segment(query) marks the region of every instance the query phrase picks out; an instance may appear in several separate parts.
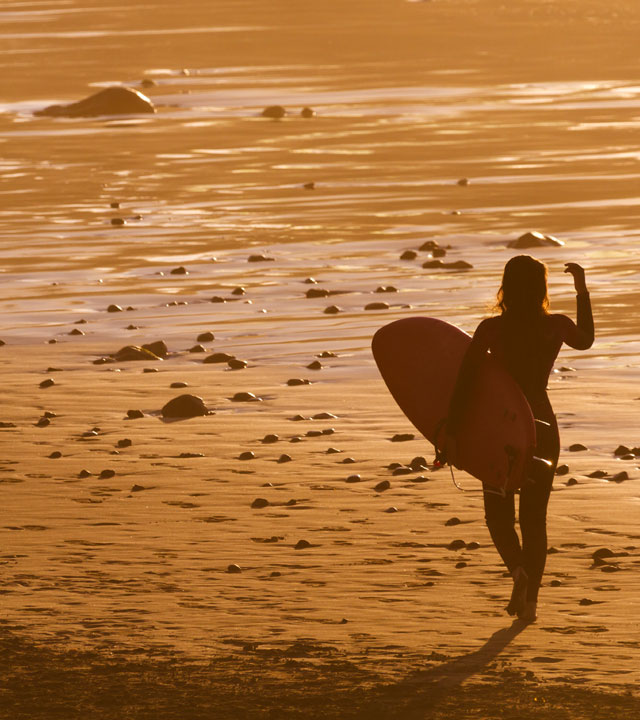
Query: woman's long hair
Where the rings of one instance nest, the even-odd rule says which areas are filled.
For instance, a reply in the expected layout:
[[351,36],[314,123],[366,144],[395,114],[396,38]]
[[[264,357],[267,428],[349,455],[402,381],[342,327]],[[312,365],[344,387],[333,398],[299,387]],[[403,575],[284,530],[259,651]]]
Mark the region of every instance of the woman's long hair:
[[509,371],[520,381],[521,385],[527,385],[532,378],[532,372],[537,365],[536,358],[544,355],[544,348],[551,339],[547,335],[544,319],[549,313],[549,303],[547,283],[547,268],[544,263],[528,255],[519,255],[510,259],[505,265],[501,287],[498,292],[495,309],[501,312],[503,323],[503,334],[505,357]]

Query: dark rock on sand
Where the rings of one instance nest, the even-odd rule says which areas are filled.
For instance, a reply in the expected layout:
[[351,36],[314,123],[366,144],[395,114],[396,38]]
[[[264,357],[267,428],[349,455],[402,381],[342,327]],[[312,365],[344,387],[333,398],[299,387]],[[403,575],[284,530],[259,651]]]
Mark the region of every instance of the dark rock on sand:
[[447,545],[447,549],[454,550],[458,550],[464,548],[466,548],[466,542],[460,539],[457,539],[452,541]]
[[629,475],[626,471],[622,471],[618,473],[617,473],[608,479],[613,482],[619,483],[625,481],[629,479]]
[[143,371],[144,374],[153,373],[157,373],[159,369],[155,368],[144,368]]
[[237,564],[229,564],[227,568],[227,572],[230,574],[237,574],[242,572],[241,567]]
[[102,90],[80,101],[66,105],[52,105],[34,113],[37,116],[64,117],[91,117],[107,115],[155,113],[156,109],[148,97],[133,89],[122,87],[110,87]]
[[336,448],[331,447],[326,450],[326,454],[337,454],[343,452]]
[[188,270],[183,266],[178,266],[180,267],[173,268],[170,272],[170,274],[175,275],[185,275],[189,274]]
[[52,386],[56,384],[55,383],[53,379],[49,378],[39,383],[39,387],[44,389]]
[[118,440],[117,445],[118,448],[124,448],[132,446],[132,442],[131,439],[126,438]]
[[289,386],[310,385],[311,383],[312,382],[307,379],[294,378],[287,380],[287,385]]
[[200,334],[196,337],[197,342],[210,342],[214,340],[215,338],[214,334],[211,332],[207,331]]
[[308,107],[303,107],[300,113],[301,117],[306,118],[311,118],[315,116],[316,114],[314,110],[312,108]]
[[42,417],[35,423],[36,428],[37,427],[45,427],[49,426],[51,422],[48,418]]
[[326,307],[323,312],[325,314],[337,314],[343,311],[342,310],[341,308],[335,305],[331,305],[331,306]]
[[353,483],[357,483],[361,482],[361,478],[360,474],[352,474],[345,479],[345,482],[348,483],[352,484]]
[[6,345],[6,342],[0,339],[0,346],[2,346]]
[[307,540],[301,539],[296,544],[293,549],[297,550],[306,549],[312,547],[311,542],[310,544]]
[[384,480],[376,484],[373,488],[375,492],[382,492],[388,490],[391,486],[391,484],[389,480]]
[[233,402],[259,402],[263,399],[250,392],[238,392],[231,398]]
[[560,464],[562,465],[558,465],[555,471],[555,475],[559,476],[566,475],[569,471],[569,466],[565,464]]
[[462,178],[458,180],[456,184],[459,186],[468,186],[469,184],[469,179],[467,178]]
[[315,357],[324,358],[335,358],[339,356],[335,353],[330,351],[324,351],[319,354]]
[[269,257],[262,254],[253,254],[248,257],[247,261],[250,262],[265,262],[274,261],[274,258]]
[[240,453],[238,457],[238,460],[242,460],[243,461],[255,459],[255,455],[256,454],[251,451],[245,451],[241,453]]
[[281,464],[283,463],[292,461],[292,457],[290,455],[286,454],[281,454],[276,462]]
[[234,356],[223,352],[216,352],[206,357],[203,361],[204,364],[210,364],[227,363],[231,360],[235,359]]
[[82,469],[78,474],[79,479],[80,478],[84,478],[89,477],[93,474],[91,472],[86,469]]
[[114,304],[112,304],[107,307],[107,312],[113,313],[116,312],[123,312],[123,308],[121,306]]
[[242,296],[246,294],[246,288],[240,286],[235,288],[234,289],[231,293],[232,295],[237,296]]
[[304,435],[307,437],[319,437],[323,435],[323,431],[317,430],[310,430]]
[[394,506],[392,506],[388,508],[383,512],[390,514],[399,512],[398,511],[398,508]]
[[400,259],[403,260],[415,260],[417,257],[417,252],[413,250],[406,250],[401,254]]
[[269,506],[269,502],[267,499],[263,498],[256,498],[251,504],[251,508],[258,509],[260,509]]
[[53,451],[53,452],[49,454],[48,458],[53,459],[58,459],[62,457],[62,453],[59,451]]
[[578,484],[578,480],[576,478],[572,477],[567,480],[566,485],[570,487],[570,486],[574,486]]
[[326,297],[330,295],[330,291],[326,289],[322,288],[310,288],[305,294],[305,298],[313,298]]
[[364,308],[365,311],[378,310],[388,310],[390,307],[388,303],[384,302],[373,302],[367,304]]
[[263,117],[273,119],[281,119],[287,114],[286,110],[283,106],[277,105],[273,105],[267,107],[262,110],[261,115]]
[[160,360],[162,359],[150,350],[143,347],[133,345],[129,345],[122,348],[116,353],[113,356],[115,360],[119,362],[134,361],[139,361]]
[[480,548],[480,544],[476,541],[472,541],[466,544],[466,549],[469,550],[475,550]]
[[183,452],[178,455],[178,458],[185,459],[190,459],[206,457],[204,453],[190,452],[189,452]]
[[395,469],[394,469],[392,473],[393,476],[398,476],[411,474],[414,472],[411,468],[407,467],[400,467]]
[[616,456],[620,456],[624,455],[629,454],[631,453],[631,449],[624,445],[620,445],[615,449],[613,454]]
[[415,435],[408,433],[399,433],[401,434],[396,434],[391,438],[391,442],[401,442],[410,441],[415,439]]
[[238,358],[233,358],[228,361],[228,366],[233,370],[245,369],[248,365],[247,361],[236,359]]
[[588,448],[582,444],[578,443],[576,443],[569,446],[569,451],[572,452],[578,452],[587,450]]
[[152,343],[146,343],[142,345],[142,348],[151,352],[155,355],[160,358],[166,358],[168,355],[168,347],[164,341],[160,340]]
[[531,231],[525,233],[515,240],[508,243],[508,247],[519,249],[525,249],[529,248],[551,246],[556,247],[563,246],[565,243],[552,236],[543,234],[537,231]]
[[170,384],[170,388],[173,389],[180,389],[188,387],[188,383],[181,381],[177,381]]
[[220,304],[222,303],[226,303],[226,299],[220,296],[213,296],[210,300],[211,303],[216,303]]
[[315,182],[306,182],[308,183],[304,183],[302,187],[306,190],[314,190],[316,186],[315,187]]
[[128,410],[127,413],[127,418],[130,419],[139,419],[144,417],[144,413],[140,410],[135,409],[137,410]]
[[85,335],[85,333],[77,328],[73,329],[68,333],[68,334],[72,336],[81,336]]
[[453,526],[461,524],[461,520],[457,517],[454,516],[445,522],[445,526]]
[[276,434],[266,434],[261,441],[264,444],[271,444],[276,442],[279,440],[279,436]]
[[601,470],[596,470],[591,473],[587,474],[587,477],[592,478],[603,478],[607,476],[609,474],[605,471]]
[[350,457],[346,457],[340,462],[343,464],[352,464],[356,463],[356,460],[354,458]]
[[198,344],[196,345],[191,347],[188,351],[190,353],[196,353],[205,352],[206,350],[202,345]]
[[306,366],[307,369],[314,370],[321,370],[323,367],[321,363],[317,360],[314,360]]
[[445,262],[439,259],[435,260],[427,261],[421,266],[426,269],[470,269],[474,267],[471,264],[465,261],[461,260],[453,262]]
[[188,394],[184,394],[174,398],[164,405],[161,411],[163,417],[168,418],[187,418],[206,415],[210,412],[201,397]]
[[394,293],[398,292],[398,289],[394,286],[380,286],[376,288],[375,293]]
[[105,469],[100,472],[99,477],[101,479],[108,479],[113,478],[116,474],[114,470],[110,469]]
[[428,465],[426,458],[422,456],[415,456],[412,460],[408,466],[414,471],[419,471],[425,469],[427,469]]

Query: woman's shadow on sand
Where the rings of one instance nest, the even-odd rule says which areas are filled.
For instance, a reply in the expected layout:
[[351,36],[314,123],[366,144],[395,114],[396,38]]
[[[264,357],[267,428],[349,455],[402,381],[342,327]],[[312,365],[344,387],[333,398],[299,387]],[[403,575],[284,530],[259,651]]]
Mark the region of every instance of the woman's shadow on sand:
[[[415,671],[396,684],[378,688],[375,700],[363,716],[370,720],[422,720],[426,718],[444,702],[448,702],[459,687],[466,681],[478,675],[490,674],[492,680],[504,683],[509,681],[502,675],[511,675],[513,671],[506,669],[501,672],[489,667],[513,639],[526,628],[528,624],[516,619],[510,626],[497,631],[479,649],[460,656],[449,659],[433,667]],[[435,652],[429,659],[442,659]],[[483,682],[489,678],[483,677]]]

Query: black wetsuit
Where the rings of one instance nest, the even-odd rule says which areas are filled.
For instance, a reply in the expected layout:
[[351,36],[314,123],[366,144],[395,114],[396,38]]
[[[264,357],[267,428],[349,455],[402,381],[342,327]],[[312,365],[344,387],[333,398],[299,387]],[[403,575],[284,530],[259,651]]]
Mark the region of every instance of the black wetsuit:
[[551,468],[538,463],[520,490],[519,519],[522,537],[522,546],[515,529],[515,509],[514,492],[509,492],[504,496],[484,490],[485,517],[492,539],[507,568],[512,572],[521,565],[528,575],[527,600],[536,601],[545,565],[547,552],[546,511],[559,454],[560,445],[557,421],[546,391],[548,378],[563,342],[576,349],[587,349],[593,344],[594,330],[589,293],[577,295],[577,325],[568,316],[556,314],[539,315],[534,318],[510,317],[508,313],[484,320],[479,324],[463,361],[451,403],[447,425],[448,433],[455,436],[464,408],[465,399],[476,368],[485,353],[489,350],[516,380],[527,398],[535,418],[547,422],[548,427],[537,423],[537,441],[535,455],[551,460]]

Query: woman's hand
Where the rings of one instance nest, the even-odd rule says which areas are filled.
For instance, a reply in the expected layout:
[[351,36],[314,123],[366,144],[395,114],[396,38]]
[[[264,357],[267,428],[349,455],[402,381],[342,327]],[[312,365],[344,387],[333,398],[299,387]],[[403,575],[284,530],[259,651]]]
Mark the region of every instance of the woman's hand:
[[566,263],[564,272],[572,275],[576,291],[579,294],[588,292],[587,291],[584,268],[576,263]]

